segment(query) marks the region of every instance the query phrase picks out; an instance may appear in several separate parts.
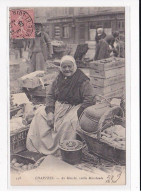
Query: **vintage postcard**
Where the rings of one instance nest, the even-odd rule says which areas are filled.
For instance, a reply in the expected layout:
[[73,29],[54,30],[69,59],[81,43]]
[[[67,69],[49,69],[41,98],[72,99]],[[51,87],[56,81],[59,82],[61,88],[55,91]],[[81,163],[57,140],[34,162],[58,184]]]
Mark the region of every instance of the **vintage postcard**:
[[126,11],[125,7],[104,7],[97,7],[9,7],[9,73],[10,105],[9,109],[10,117],[9,137],[10,141],[10,186],[21,186],[76,185],[95,185],[122,186],[126,185],[127,178],[126,167],[127,140],[126,123],[126,61],[125,57],[126,29]]

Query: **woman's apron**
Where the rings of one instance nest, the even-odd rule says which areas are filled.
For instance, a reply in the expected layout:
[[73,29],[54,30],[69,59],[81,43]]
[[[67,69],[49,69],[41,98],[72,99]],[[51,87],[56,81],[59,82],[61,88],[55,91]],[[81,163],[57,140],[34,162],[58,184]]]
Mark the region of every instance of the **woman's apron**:
[[26,145],[28,150],[30,151],[42,153],[46,155],[55,153],[58,149],[59,145],[59,142],[68,139],[68,140],[77,138],[76,137],[76,130],[78,126],[78,122],[77,111],[81,105],[73,106],[69,104],[61,104],[60,102],[56,102],[55,106],[54,119],[54,129],[51,128],[47,123],[47,115],[45,111],[45,106],[43,106],[38,109],[36,114],[32,121],[27,137],[27,140]]

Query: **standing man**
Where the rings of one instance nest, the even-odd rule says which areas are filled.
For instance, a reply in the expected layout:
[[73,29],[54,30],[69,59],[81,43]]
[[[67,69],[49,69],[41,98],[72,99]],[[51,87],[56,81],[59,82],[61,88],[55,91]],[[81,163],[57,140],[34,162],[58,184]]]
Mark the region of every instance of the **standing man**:
[[31,39],[29,49],[29,57],[31,58],[32,68],[31,66],[31,71],[41,70],[45,70],[45,64],[47,60],[52,58],[53,51],[50,39],[48,34],[42,30],[42,24],[40,23],[35,23],[35,38],[33,39]]

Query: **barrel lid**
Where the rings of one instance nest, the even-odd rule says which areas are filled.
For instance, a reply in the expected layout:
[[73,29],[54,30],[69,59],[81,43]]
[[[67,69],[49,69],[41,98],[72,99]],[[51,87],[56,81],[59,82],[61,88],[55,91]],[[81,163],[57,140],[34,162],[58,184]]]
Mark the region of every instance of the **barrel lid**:
[[75,151],[81,149],[83,147],[83,143],[81,141],[75,140],[65,140],[61,142],[60,143],[60,147],[62,150],[69,151]]

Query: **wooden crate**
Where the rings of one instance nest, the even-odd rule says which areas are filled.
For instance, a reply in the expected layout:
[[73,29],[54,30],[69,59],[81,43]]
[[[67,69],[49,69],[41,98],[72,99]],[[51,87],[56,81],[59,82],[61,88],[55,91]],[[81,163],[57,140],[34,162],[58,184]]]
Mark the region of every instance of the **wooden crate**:
[[30,94],[33,96],[44,97],[46,97],[46,93],[49,89],[50,85],[49,85],[44,88],[41,86],[38,87],[33,90],[30,90]]
[[12,132],[10,132],[10,150],[11,154],[19,153],[20,152],[26,150],[26,141],[27,135],[29,128],[29,126],[25,126],[27,127],[24,127],[16,131]]
[[125,87],[124,87],[122,88],[121,88],[115,91],[105,94],[105,97],[108,98],[112,98],[116,97],[120,98],[123,97],[124,93],[125,95]]
[[109,59],[94,61],[89,63],[91,69],[93,69],[103,71],[113,69],[120,67],[124,67],[125,65],[125,59],[123,58],[114,58],[116,59],[111,60],[113,59]]
[[97,94],[104,95],[104,96],[108,93],[110,93],[124,87],[125,86],[125,82],[119,82],[121,83],[117,83],[109,86],[104,87],[100,87],[95,85],[93,85],[94,88],[94,92]]
[[119,83],[119,81],[120,79],[120,82],[124,82],[125,80],[125,76],[124,75],[121,75],[117,76],[105,79],[103,78],[99,78],[91,76],[90,79],[91,84],[98,86],[103,87],[109,86],[113,84]]
[[91,69],[90,72],[90,76],[96,77],[99,78],[108,78],[117,76],[121,75],[125,75],[125,67],[122,67],[113,69],[110,70],[102,71]]

